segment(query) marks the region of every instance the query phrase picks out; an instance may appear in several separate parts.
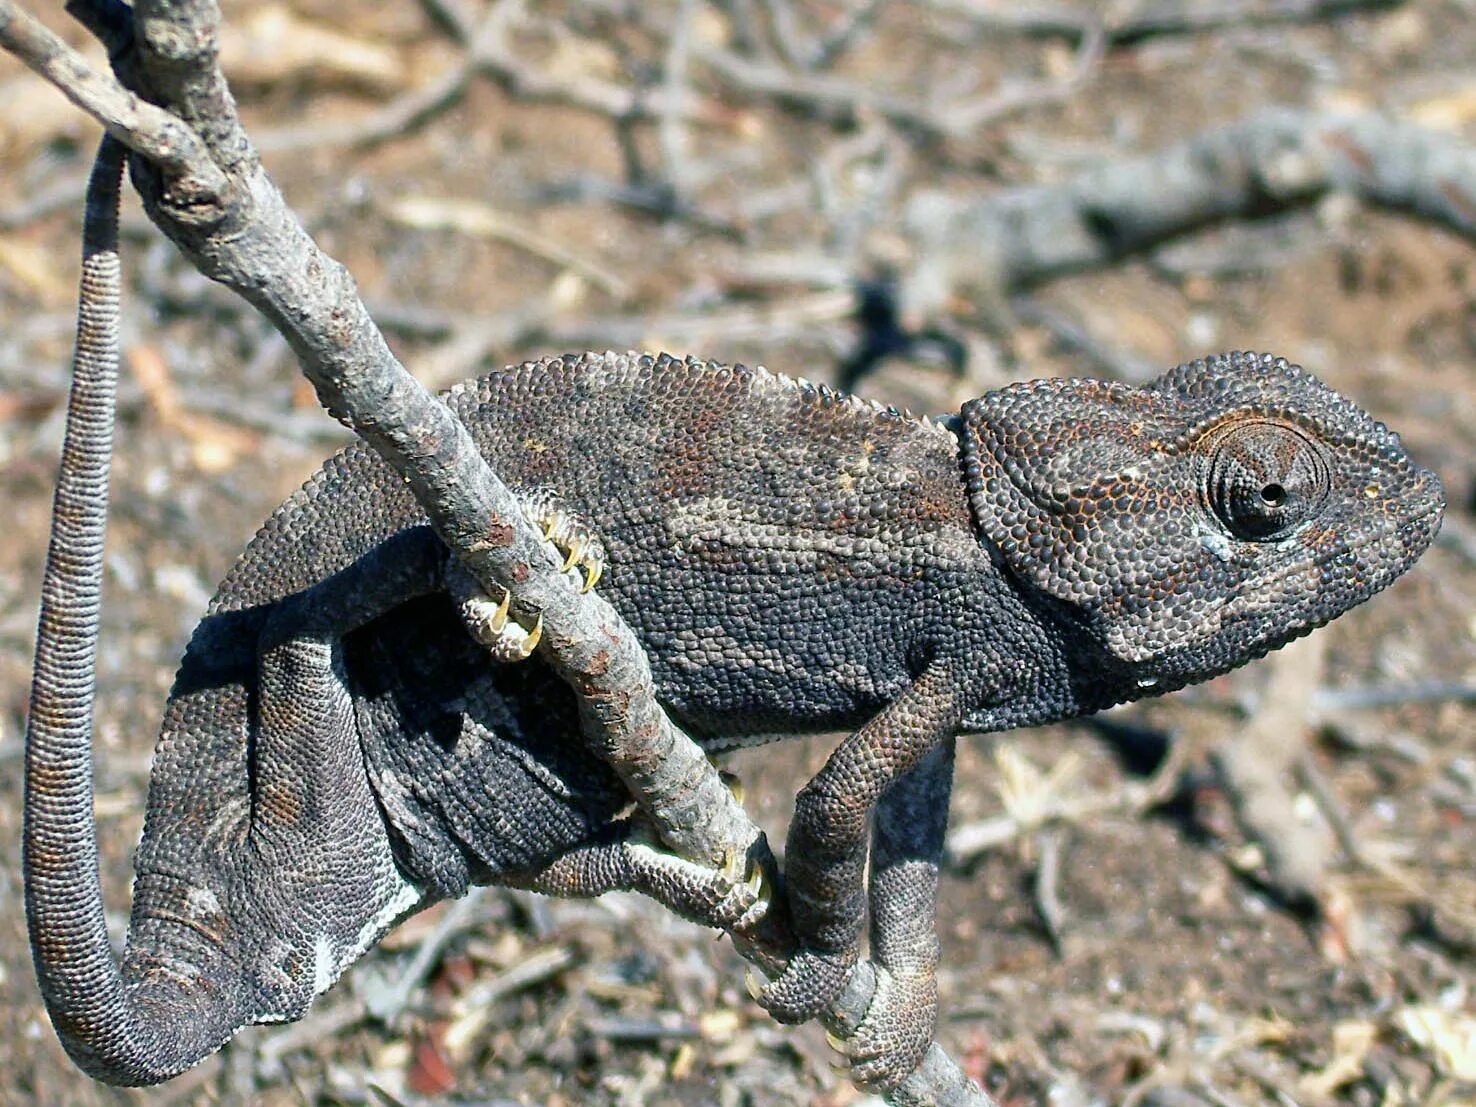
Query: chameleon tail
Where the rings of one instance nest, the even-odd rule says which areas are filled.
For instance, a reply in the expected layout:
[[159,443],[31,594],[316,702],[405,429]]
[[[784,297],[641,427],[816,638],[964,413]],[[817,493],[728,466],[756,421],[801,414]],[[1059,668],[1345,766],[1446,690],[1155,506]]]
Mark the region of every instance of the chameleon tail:
[[114,138],[104,137],[88,184],[77,332],[66,425],[42,595],[26,743],[23,855],[25,897],[34,964],[51,1019],[67,1052],[89,1074],[117,1083],[155,1083],[185,1068],[219,1044],[228,1029],[216,1026],[203,995],[188,999],[181,983],[128,984],[111,949],[103,908],[94,817],[91,740],[104,542],[119,357],[120,267],[117,249],[118,204],[124,149]]

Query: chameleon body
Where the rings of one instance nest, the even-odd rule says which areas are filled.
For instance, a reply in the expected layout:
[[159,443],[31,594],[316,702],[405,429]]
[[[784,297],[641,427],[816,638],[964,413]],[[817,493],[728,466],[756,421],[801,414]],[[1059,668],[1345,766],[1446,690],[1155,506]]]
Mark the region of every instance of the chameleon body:
[[[833,997],[855,957],[868,904],[863,872],[871,845],[870,940],[882,973],[876,1001],[848,1047],[860,1079],[885,1085],[904,1078],[931,1039],[934,1015],[933,908],[955,734],[1057,720],[1212,677],[1310,630],[1383,588],[1413,563],[1435,534],[1444,504],[1438,479],[1409,461],[1395,435],[1297,367],[1265,355],[1233,354],[1184,365],[1143,388],[1078,379],[1032,382],[985,395],[946,420],[923,420],[766,371],[612,353],[541,361],[489,374],[447,397],[503,481],[603,545],[602,592],[639,634],[667,710],[713,751],[785,733],[852,731],[799,796],[786,851],[787,894],[802,949],[760,997],[783,1020],[811,1018]],[[616,830],[626,799],[611,773],[581,747],[574,701],[539,659],[498,662],[468,633],[448,582],[455,570],[400,478],[374,453],[355,445],[335,456],[267,521],[222,585],[182,662],[156,755],[122,978],[123,1032],[76,1016],[65,972],[42,975],[54,1016],[72,1054],[97,1075],[129,1083],[161,1080],[196,1060],[246,1022],[295,1017],[401,915],[480,881],[580,893],[636,886],[701,919],[724,911],[721,885],[632,851]]]

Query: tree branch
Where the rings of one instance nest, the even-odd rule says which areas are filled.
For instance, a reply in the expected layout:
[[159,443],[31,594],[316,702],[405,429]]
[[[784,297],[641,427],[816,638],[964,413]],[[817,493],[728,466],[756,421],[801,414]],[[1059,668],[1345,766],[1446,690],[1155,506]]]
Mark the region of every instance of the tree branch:
[[1206,132],[1182,144],[1143,157],[1111,161],[1060,184],[1024,186],[963,200],[937,192],[921,192],[910,201],[906,218],[917,260],[902,289],[904,310],[924,316],[936,313],[956,289],[974,287],[1002,294],[1073,272],[1099,267],[1200,227],[1309,204],[1332,191],[1346,191],[1370,203],[1411,213],[1476,239],[1476,150],[1445,135],[1375,115],[1273,110]]
[[[1187,5],[1180,0],[1141,5],[1129,14],[1112,20],[1102,28],[1111,47],[1132,46],[1152,37],[1210,32],[1235,27],[1259,28],[1284,24],[1336,19],[1361,13],[1385,11],[1402,6],[1406,0],[1276,0],[1269,4],[1248,4],[1241,1]],[[1079,9],[1048,4],[1012,7],[1002,4],[984,9],[976,0],[929,0],[929,6],[993,31],[1040,36],[1050,35],[1080,38],[1090,32]]]
[[144,101],[106,75],[98,73],[81,56],[25,10],[6,0],[0,0],[0,45],[64,93],[69,100],[104,126],[110,134],[172,176],[199,181],[195,189],[202,195],[221,195],[226,189],[226,176],[210,160],[196,133],[180,119],[153,104]]
[[[754,848],[761,836],[696,744],[671,725],[656,702],[646,660],[634,636],[604,600],[577,591],[448,408],[418,384],[394,357],[360,299],[349,272],[317,248],[263,170],[240,124],[216,58],[217,8],[212,2],[139,2],[136,75],[147,98],[167,104],[171,112],[150,109],[115,81],[89,70],[77,55],[9,0],[0,0],[0,43],[64,90],[74,81],[89,91],[72,98],[145,160],[134,162],[134,180],[155,223],[202,272],[237,292],[259,309],[287,339],[326,407],[376,448],[406,479],[441,536],[489,591],[507,584],[518,615],[543,618],[547,658],[579,694],[587,737],[619,773],[673,850],[708,865]],[[899,1105],[992,1103],[935,1042],[920,1069],[889,1097]],[[873,967],[859,964],[826,1021],[843,1032],[860,1023],[877,983]],[[793,948],[771,918],[758,934],[734,936],[743,954],[769,970],[785,963]],[[192,181],[190,203],[181,205],[181,179]],[[209,205],[210,219],[199,219],[199,204]]]

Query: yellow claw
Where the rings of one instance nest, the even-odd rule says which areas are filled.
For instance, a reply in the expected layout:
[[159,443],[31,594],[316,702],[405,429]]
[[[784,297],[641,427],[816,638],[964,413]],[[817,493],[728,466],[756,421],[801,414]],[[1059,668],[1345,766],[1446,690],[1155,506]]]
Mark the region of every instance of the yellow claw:
[[720,772],[720,777],[737,804],[742,807],[745,797],[745,788],[740,778],[735,774],[725,770]]
[[827,1029],[825,1032],[825,1039],[832,1050],[843,1055],[847,1053],[848,1047],[847,1041],[832,1031]]
[[489,618],[488,625],[493,634],[501,634],[506,626],[511,597],[509,590],[503,589],[503,597],[498,606]]
[[525,659],[532,654],[541,638],[543,625],[543,620],[541,612],[537,617],[533,628],[529,630],[526,637],[518,649],[521,658]]
[[756,1001],[762,997],[763,985],[757,972],[750,967],[745,970],[744,985],[750,997]]
[[587,540],[581,537],[575,537],[569,542],[564,562],[561,567],[560,572],[567,572],[583,559],[588,546]]
[[586,576],[580,592],[584,593],[592,591],[603,574],[603,561],[594,560],[585,563]]

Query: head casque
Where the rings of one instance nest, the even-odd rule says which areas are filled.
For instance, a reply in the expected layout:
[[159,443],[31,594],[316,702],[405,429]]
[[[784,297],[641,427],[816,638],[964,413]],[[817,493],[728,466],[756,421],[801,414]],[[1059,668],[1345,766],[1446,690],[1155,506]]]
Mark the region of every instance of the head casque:
[[1012,386],[984,395],[962,408],[966,480],[976,523],[1008,572],[1043,595],[1092,641],[1102,660],[1144,690],[1162,690],[1213,676],[1318,627],[1386,586],[1412,565],[1436,535],[1445,505],[1439,478],[1411,461],[1393,432],[1296,365],[1272,356],[1237,352],[1183,364],[1143,388],[1090,380],[1043,380]]

